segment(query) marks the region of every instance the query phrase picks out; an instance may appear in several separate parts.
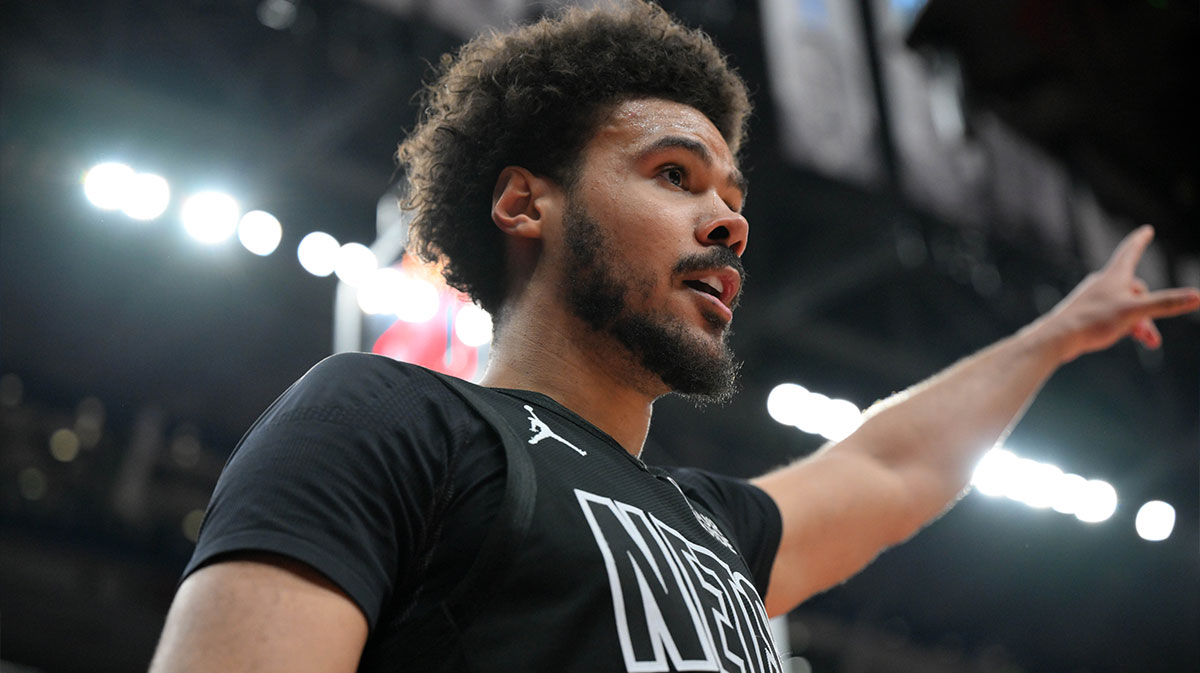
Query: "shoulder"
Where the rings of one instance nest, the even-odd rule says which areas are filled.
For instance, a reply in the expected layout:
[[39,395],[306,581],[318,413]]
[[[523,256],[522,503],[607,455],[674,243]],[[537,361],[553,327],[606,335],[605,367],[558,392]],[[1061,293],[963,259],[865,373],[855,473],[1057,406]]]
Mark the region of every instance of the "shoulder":
[[363,396],[368,400],[376,399],[381,391],[417,389],[437,385],[436,375],[421,367],[376,354],[357,352],[348,352],[331,355],[320,361],[292,385],[314,400],[329,399],[333,401],[344,401],[347,393],[354,390],[363,391]]
[[260,420],[260,425],[296,419],[316,420],[351,425],[375,425],[379,421],[388,422],[408,418],[424,419],[435,421],[444,416],[448,421],[461,414],[465,406],[434,373],[424,368],[375,354],[351,352],[332,355],[319,362],[285,391]]
[[709,511],[725,528],[748,564],[760,594],[766,595],[771,571],[782,534],[782,520],[778,507],[770,496],[757,486],[745,480],[692,468],[657,468],[676,481],[686,497]]
[[760,488],[746,480],[694,468],[673,467],[665,468],[654,468],[674,480],[688,499],[701,505],[735,531],[739,537],[746,535],[748,531],[763,529],[776,535],[781,527],[781,517],[778,509],[771,497]]
[[765,493],[746,480],[719,474],[702,469],[686,467],[654,467],[659,471],[673,479],[688,498],[701,502],[711,509],[724,510],[736,505],[745,498],[765,497]]

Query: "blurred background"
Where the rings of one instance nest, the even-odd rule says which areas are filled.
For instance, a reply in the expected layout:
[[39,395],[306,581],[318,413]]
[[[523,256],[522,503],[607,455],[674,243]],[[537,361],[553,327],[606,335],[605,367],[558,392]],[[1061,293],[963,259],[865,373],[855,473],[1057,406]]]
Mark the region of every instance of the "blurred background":
[[[480,30],[538,16],[555,5],[512,0],[108,0],[90,3],[10,0],[0,5],[0,666],[7,671],[144,671],[215,480],[241,433],[272,400],[315,362],[338,349],[373,350],[472,377],[486,362],[489,320],[402,256],[406,220],[396,206],[395,145],[415,120],[414,95],[438,58]],[[748,477],[800,456],[854,429],[859,410],[1011,332],[1054,305],[1138,223],[1154,222],[1159,234],[1140,270],[1152,287],[1200,283],[1197,75],[1200,6],[1180,0],[725,0],[665,3],[684,22],[707,29],[749,82],[757,105],[743,165],[751,181],[748,291],[735,323],[734,345],[745,363],[742,394],[728,407],[697,410],[677,398],[659,403],[645,458]],[[1128,342],[1065,366],[1048,384],[1013,435],[982,462],[974,489],[953,511],[854,579],[804,604],[788,618],[789,667],[801,673],[1200,671],[1200,486],[1200,323],[1194,317],[1163,322],[1164,347],[1152,352]]]

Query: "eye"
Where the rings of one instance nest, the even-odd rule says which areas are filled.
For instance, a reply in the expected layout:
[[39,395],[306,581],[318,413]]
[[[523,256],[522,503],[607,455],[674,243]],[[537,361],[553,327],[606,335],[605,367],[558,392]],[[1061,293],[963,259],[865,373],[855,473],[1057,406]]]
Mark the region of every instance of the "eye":
[[683,168],[676,166],[669,166],[663,170],[661,174],[667,181],[676,186],[681,188],[685,188],[686,176],[686,172]]

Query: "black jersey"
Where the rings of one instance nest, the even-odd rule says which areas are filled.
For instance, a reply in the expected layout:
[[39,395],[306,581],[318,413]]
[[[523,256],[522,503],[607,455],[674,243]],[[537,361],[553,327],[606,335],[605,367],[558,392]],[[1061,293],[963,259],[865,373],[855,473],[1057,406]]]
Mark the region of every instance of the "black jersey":
[[[232,551],[271,551],[303,561],[329,577],[363,609],[371,629],[359,670],[414,670],[413,663],[435,661],[442,670],[507,671],[774,671],[780,669],[762,601],[780,534],[780,515],[768,495],[744,482],[696,470],[649,468],[597,428],[542,394],[448,383],[430,371],[377,356],[355,354],[330,357],[304,376],[259,419],[232,455],[214,493],[188,573]],[[482,569],[487,588],[468,610],[449,614],[445,603],[473,567],[489,537],[505,537],[505,558]],[[513,474],[505,460],[506,450],[516,450],[530,468],[522,491],[531,516],[517,535],[496,520]],[[471,405],[454,391],[469,387]]]

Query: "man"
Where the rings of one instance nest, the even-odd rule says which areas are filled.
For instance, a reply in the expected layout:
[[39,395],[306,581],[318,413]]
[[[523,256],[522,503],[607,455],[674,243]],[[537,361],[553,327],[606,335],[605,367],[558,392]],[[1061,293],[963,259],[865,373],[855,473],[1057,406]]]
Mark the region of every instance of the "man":
[[736,162],[748,105],[744,87],[706,37],[674,24],[660,9],[634,2],[617,9],[567,11],[558,18],[468,43],[431,84],[423,121],[399,150],[410,179],[416,249],[447,264],[444,275],[496,317],[496,337],[482,388],[450,381],[419,368],[363,354],[332,356],[300,380],[264,414],[239,445],[221,478],[152,665],[154,671],[547,670],[780,670],[765,621],[857,572],[887,546],[903,541],[959,497],[980,454],[1002,438],[1041,385],[1060,364],[1131,335],[1151,348],[1161,341],[1151,320],[1200,308],[1200,292],[1190,289],[1150,291],[1133,274],[1153,231],[1143,226],[1054,310],[1025,329],[874,408],[854,435],[749,484],[696,471],[650,469],[639,460],[655,399],[672,391],[714,401],[728,398],[738,366],[725,342],[740,292],[748,225],[741,213],[746,187]]

